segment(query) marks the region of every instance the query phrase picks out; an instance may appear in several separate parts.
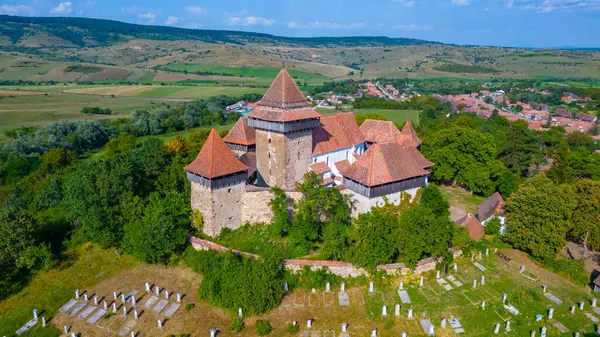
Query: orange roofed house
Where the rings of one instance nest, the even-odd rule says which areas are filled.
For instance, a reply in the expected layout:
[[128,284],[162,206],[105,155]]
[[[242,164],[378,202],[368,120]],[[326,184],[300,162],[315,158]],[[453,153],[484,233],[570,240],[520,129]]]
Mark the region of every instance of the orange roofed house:
[[[321,176],[325,185],[337,186],[354,201],[353,216],[369,211],[374,205],[382,205],[385,198],[394,203],[399,203],[404,191],[413,198],[419,188],[426,185],[429,173],[428,168],[433,165],[419,151],[421,142],[409,120],[400,132],[392,122],[367,120],[359,127],[352,112],[322,116],[313,109],[286,70],[282,69],[262,99],[247,117],[240,118],[227,136],[222,139],[214,129],[196,159],[184,169],[192,185],[191,199],[192,209],[203,213],[205,234],[216,237],[223,228],[236,229],[245,223],[270,222],[272,215],[268,203],[273,198],[269,188],[277,186],[286,191],[291,198],[299,198],[298,192],[294,192],[296,183],[301,181],[305,173],[312,171]],[[249,185],[247,179],[256,171],[255,185]]]

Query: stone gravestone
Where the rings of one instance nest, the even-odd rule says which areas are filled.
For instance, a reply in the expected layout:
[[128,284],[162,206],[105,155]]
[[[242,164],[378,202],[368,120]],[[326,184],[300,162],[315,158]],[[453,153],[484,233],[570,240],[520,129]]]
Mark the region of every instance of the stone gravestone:
[[548,285],[544,284],[542,286],[542,291],[545,293],[547,290],[547,286]]
[[181,294],[179,293],[177,293],[176,298],[177,303],[181,303]]
[[440,276],[440,272],[441,271],[437,270],[436,277],[436,279],[440,279],[441,275]]
[[284,285],[284,291],[287,293],[289,291],[289,287],[287,281]]
[[481,285],[484,286],[485,284],[485,277],[483,274],[481,277]]
[[238,317],[241,318],[243,317],[243,313],[242,308],[238,308]]
[[76,289],[75,292],[75,298],[77,299],[81,298],[80,297],[79,289]]
[[348,324],[347,323],[343,323],[342,326],[342,332],[346,333],[347,331]]
[[38,320],[38,311],[37,309],[33,309],[33,318],[34,320]]
[[400,316],[400,308],[401,308],[400,304],[396,304],[395,307],[395,316]]
[[125,306],[123,306],[123,316],[126,317],[127,315],[127,310]]
[[374,291],[374,283],[371,281],[369,284],[369,293],[373,293]]
[[42,327],[46,327],[46,321],[45,317],[42,317]]
[[444,316],[441,320],[441,328],[444,328],[442,329],[446,328],[447,320]]
[[160,293],[160,287],[157,285],[155,285],[155,294],[158,296]]
[[113,300],[115,300],[116,302],[117,298],[117,293],[115,292],[113,292]]
[[530,337],[535,337],[536,335],[536,331],[534,330],[532,330],[530,334]]
[[117,311],[117,307],[116,302],[113,302],[112,307],[113,313],[116,313]]
[[98,298],[95,294],[93,298],[94,304],[96,306],[98,306]]
[[552,306],[550,309],[549,307],[548,314],[548,319],[552,319],[553,317],[554,309]]
[[135,308],[136,304],[136,300],[135,296],[132,296],[131,299],[132,306],[134,306]]
[[455,262],[453,266],[454,270],[457,271],[457,263]]
[[384,305],[382,308],[382,316],[387,316],[387,306]]
[[159,318],[157,321],[157,326],[158,328],[162,328],[163,325],[161,320]]
[[486,248],[485,255],[488,256],[489,256],[489,250],[490,249]]
[[89,300],[87,292],[85,293],[84,294],[84,301],[88,302]]
[[506,332],[510,332],[511,331],[510,322],[511,321],[507,321],[505,326],[505,330]]
[[402,281],[400,281],[399,290],[403,290],[403,288],[404,282]]
[[149,293],[151,292],[151,288],[149,283],[147,282],[146,281],[145,286],[146,292]]
[[473,283],[473,288],[474,290],[477,286],[477,280],[474,280]]
[[502,304],[506,304],[507,296],[507,294],[503,294],[502,299]]
[[342,282],[341,285],[341,292],[345,292],[345,282]]
[[422,288],[424,285],[424,278],[425,277],[421,276],[420,281],[420,287]]
[[138,313],[136,309],[135,308],[133,312],[134,316],[134,319],[137,320],[138,320],[139,316]]
[[481,305],[482,310],[485,310],[485,307],[486,303],[487,302],[483,301],[482,300]]
[[377,337],[377,334],[378,330],[377,329],[373,329],[371,335],[371,337]]
[[573,314],[574,314],[576,306],[575,308],[575,305],[572,305],[570,308],[570,313]]
[[219,330],[215,329],[211,329],[210,332],[210,337],[216,337],[217,331]]
[[408,333],[406,332],[402,332],[402,333],[401,337],[408,337]]
[[107,308],[107,303],[105,299],[103,302],[103,308],[106,312]]
[[595,298],[594,297],[591,301],[591,307],[596,307],[597,303],[597,299]]
[[68,334],[69,330],[69,327],[68,326],[64,326],[64,333],[65,335]]
[[324,291],[329,292],[330,292],[330,284],[328,281],[326,284],[326,290]]
[[584,310],[584,302],[582,301],[580,302],[579,303],[579,310]]
[[495,324],[494,330],[494,334],[498,334],[499,333],[500,325],[498,322],[497,324]]
[[165,291],[165,299],[168,300],[170,296],[168,295],[170,295],[168,291]]
[[409,309],[408,310],[408,319],[412,319],[413,317],[413,309],[411,308]]
[[121,302],[124,303],[126,302],[126,299],[125,294],[122,293],[121,296]]
[[313,327],[312,326],[313,321],[312,319],[308,319],[306,323],[306,327],[309,328]]
[[547,330],[545,326],[541,328],[541,332],[540,336],[542,337],[546,337],[546,330]]

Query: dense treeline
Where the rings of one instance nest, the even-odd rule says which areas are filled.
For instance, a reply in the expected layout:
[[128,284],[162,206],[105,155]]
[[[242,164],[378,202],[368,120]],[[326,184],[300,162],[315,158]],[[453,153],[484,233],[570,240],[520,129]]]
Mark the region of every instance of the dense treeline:
[[78,46],[93,46],[98,43],[104,45],[108,45],[120,42],[130,37],[155,40],[192,40],[210,43],[227,43],[240,44],[253,43],[269,45],[290,45],[308,47],[336,47],[380,46],[415,45],[435,43],[423,40],[404,38],[374,37],[312,37],[308,38],[282,37],[261,33],[238,31],[191,29],[163,26],[155,26],[132,24],[110,20],[68,17],[24,17],[0,15],[1,28],[0,33],[10,38],[13,44],[17,43],[22,36],[27,34],[34,26],[37,32],[42,31],[57,36]]
[[132,119],[94,122],[59,122],[37,129],[24,128],[11,133],[14,139],[0,146],[0,232],[7,234],[0,237],[0,299],[16,290],[32,271],[51,268],[60,257],[63,250],[89,241],[103,247],[115,247],[128,253],[143,261],[154,263],[169,263],[185,246],[187,233],[190,229],[189,185],[182,170],[197,154],[208,134],[208,129],[192,134],[187,141],[177,137],[165,145],[162,140],[149,136],[201,126],[208,126],[231,123],[239,116],[225,112],[225,106],[241,99],[222,96],[174,106],[164,105],[151,110],[136,111]]

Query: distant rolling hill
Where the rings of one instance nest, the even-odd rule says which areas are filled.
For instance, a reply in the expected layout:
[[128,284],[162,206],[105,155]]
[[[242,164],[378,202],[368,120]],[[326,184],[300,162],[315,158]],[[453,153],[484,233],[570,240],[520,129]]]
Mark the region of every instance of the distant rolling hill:
[[79,47],[104,46],[109,45],[133,38],[157,40],[195,40],[209,43],[254,44],[274,46],[312,47],[369,47],[402,46],[430,44],[439,44],[436,42],[405,38],[375,37],[362,36],[340,37],[315,37],[305,38],[276,36],[268,34],[249,32],[219,30],[189,29],[161,26],[152,26],[133,24],[110,20],[67,17],[25,17],[0,15],[0,36],[5,36],[9,39],[4,44],[16,45],[25,37],[35,34],[46,34],[51,38],[46,41],[60,41],[63,45],[67,43]]

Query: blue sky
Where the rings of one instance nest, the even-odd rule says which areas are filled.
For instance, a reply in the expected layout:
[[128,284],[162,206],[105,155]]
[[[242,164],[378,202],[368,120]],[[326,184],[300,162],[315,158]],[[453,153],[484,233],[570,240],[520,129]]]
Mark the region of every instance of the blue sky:
[[98,0],[0,0],[0,14],[32,16],[78,16],[111,19],[140,24],[166,25],[189,28],[244,30],[288,36],[336,36],[369,35],[418,38],[449,43],[528,47],[576,46],[581,47],[600,47],[600,0],[356,0],[256,0],[248,1],[234,0],[208,1],[156,0],[134,1]]

